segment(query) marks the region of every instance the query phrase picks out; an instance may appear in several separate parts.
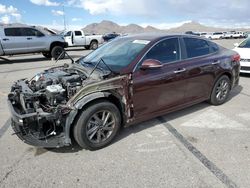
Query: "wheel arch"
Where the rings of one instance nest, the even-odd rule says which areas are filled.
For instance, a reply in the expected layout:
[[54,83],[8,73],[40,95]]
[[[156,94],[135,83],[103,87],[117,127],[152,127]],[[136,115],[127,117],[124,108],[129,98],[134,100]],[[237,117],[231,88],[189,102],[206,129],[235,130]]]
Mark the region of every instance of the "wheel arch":
[[231,82],[231,86],[233,82],[233,77],[232,73],[228,72],[223,72],[220,74],[215,78],[212,86],[209,93],[209,99],[211,95],[213,90],[214,86],[219,79],[223,76],[226,75],[224,76],[228,76]]
[[70,140],[74,139],[73,134],[73,128],[78,120],[81,114],[82,110],[86,108],[96,102],[105,100],[110,102],[114,104],[119,110],[121,116],[122,126],[124,123],[126,118],[124,114],[125,110],[125,105],[120,101],[122,101],[120,96],[111,91],[107,91],[103,92],[96,92],[88,95],[79,100],[75,105],[76,110],[71,112],[73,113],[68,117],[69,121],[67,122],[66,123],[65,131],[66,137],[66,142],[72,143],[71,142]]
[[64,44],[62,42],[58,41],[55,41],[51,43],[50,46],[50,51],[54,48],[52,47],[59,46],[60,46],[64,48]]
[[99,44],[98,40],[97,39],[93,39],[90,41],[90,45],[92,42],[97,42]]

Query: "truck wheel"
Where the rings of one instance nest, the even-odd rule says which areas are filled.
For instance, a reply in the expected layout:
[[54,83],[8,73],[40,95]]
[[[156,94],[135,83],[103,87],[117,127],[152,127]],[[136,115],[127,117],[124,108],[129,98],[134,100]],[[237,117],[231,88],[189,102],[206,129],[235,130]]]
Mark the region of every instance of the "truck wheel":
[[231,87],[231,85],[229,77],[225,75],[223,75],[218,79],[214,85],[210,98],[209,103],[213,105],[220,105],[226,102],[227,98],[228,98]]
[[52,57],[50,53],[48,52],[42,52],[43,56],[46,58],[51,58]]
[[[63,47],[59,46],[54,46],[51,51],[51,56],[56,59],[58,59],[59,56],[61,55],[60,60],[61,58],[62,60],[65,56],[65,53],[62,52],[64,52],[64,51]],[[63,53],[62,56],[61,53]]]
[[120,113],[118,109],[114,104],[104,100],[95,103],[90,106],[83,111],[82,112],[73,130],[73,134],[76,141],[81,147],[87,149],[91,150],[95,150],[100,149],[108,145],[114,138],[117,134],[120,128],[121,124],[121,117]]
[[92,41],[90,44],[90,49],[92,50],[96,50],[98,47],[98,42],[96,41]]

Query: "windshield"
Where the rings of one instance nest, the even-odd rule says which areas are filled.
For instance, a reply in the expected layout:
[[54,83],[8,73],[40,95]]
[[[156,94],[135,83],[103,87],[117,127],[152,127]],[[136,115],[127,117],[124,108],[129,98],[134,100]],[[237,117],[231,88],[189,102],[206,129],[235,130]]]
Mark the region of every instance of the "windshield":
[[[142,50],[150,41],[146,40],[136,40],[125,38],[119,38],[121,39],[116,39],[104,45],[91,53],[82,60],[81,64],[84,65],[84,63],[91,63],[95,64],[99,62],[101,59],[109,66],[112,71],[117,72],[129,65],[137,56]],[[106,69],[108,68],[104,65],[100,63],[99,65]]]
[[250,48],[250,38],[249,38],[245,40],[238,46],[241,48]]

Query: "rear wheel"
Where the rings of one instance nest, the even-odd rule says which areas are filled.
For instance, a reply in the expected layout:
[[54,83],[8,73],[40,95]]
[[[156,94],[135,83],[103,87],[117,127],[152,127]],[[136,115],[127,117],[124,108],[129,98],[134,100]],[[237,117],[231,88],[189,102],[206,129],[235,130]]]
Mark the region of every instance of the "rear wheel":
[[62,60],[65,56],[64,49],[62,46],[54,46],[51,51],[51,56],[56,59],[58,59],[60,55],[60,60],[61,58]]
[[92,50],[96,50],[98,47],[98,42],[96,41],[92,41],[90,44],[90,49]]
[[121,125],[121,117],[120,113],[118,109],[114,104],[107,101],[100,101],[93,104],[83,111],[80,116],[75,126],[73,131],[74,137],[77,143],[82,147],[86,149],[95,150],[100,149],[106,146],[113,140],[117,133]]
[[212,93],[210,97],[210,98],[209,102],[214,105],[220,105],[226,102],[227,98],[228,98],[231,87],[231,83],[229,77],[225,75],[223,75],[217,80],[213,88]]

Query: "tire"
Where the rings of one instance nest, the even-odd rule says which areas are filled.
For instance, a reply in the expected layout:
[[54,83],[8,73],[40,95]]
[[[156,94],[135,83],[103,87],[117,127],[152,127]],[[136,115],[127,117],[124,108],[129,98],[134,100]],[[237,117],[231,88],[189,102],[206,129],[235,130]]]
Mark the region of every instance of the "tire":
[[227,99],[229,95],[229,93],[231,89],[231,82],[228,76],[224,75],[218,79],[214,85],[210,98],[209,103],[213,105],[220,105],[226,102]]
[[96,50],[98,47],[98,42],[96,41],[92,41],[90,44],[90,49],[92,50]]
[[46,58],[50,59],[52,57],[50,53],[48,52],[42,52],[43,56]]
[[[73,134],[76,141],[82,148],[91,150],[95,150],[100,149],[106,146],[111,143],[111,142],[117,134],[121,126],[121,115],[118,109],[114,104],[107,101],[100,101],[94,103],[84,110],[81,114],[73,130]],[[108,117],[105,124],[105,119]],[[109,112],[109,117],[107,116]]]
[[62,52],[63,53],[64,52],[64,48],[61,46],[54,46],[51,51],[51,56],[56,59],[58,59],[58,58],[61,54],[60,60],[61,58],[62,60],[65,56],[65,53],[61,55]]

